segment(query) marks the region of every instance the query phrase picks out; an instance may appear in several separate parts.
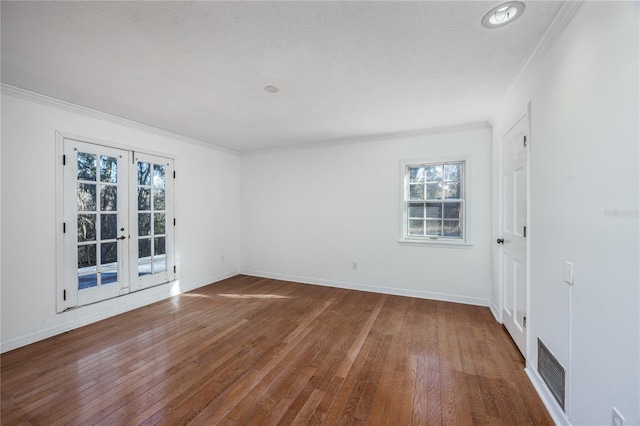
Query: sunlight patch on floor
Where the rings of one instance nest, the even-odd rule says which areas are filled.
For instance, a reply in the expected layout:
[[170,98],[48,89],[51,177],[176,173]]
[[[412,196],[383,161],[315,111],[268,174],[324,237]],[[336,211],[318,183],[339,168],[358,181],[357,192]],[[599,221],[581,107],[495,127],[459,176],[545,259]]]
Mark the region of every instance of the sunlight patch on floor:
[[271,294],[222,294],[222,293],[217,295],[220,296],[229,298],[244,299],[249,299],[253,298],[258,299],[288,299],[291,297],[286,296]]
[[180,295],[183,297],[193,297],[208,298],[212,298],[213,296],[203,294],[191,293],[184,293]]

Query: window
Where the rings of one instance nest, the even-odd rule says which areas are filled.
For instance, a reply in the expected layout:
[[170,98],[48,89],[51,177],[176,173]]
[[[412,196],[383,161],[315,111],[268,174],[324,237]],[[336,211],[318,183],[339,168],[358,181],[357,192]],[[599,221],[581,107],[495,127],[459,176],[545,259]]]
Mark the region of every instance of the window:
[[468,159],[458,159],[443,161],[406,161],[402,163],[403,185],[403,213],[401,242],[468,244],[468,233],[466,219],[468,207],[466,198],[468,190],[465,177],[467,172]]

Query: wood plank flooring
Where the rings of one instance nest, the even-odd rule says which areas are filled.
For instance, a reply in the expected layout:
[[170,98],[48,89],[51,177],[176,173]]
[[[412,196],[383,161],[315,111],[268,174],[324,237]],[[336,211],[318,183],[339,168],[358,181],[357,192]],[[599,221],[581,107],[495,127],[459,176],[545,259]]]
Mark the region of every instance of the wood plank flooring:
[[277,281],[245,276],[239,276],[6,353],[1,356],[1,424],[6,425],[153,425],[200,425],[351,424],[389,425],[554,424],[524,373],[524,361],[503,327],[496,323],[488,308]]

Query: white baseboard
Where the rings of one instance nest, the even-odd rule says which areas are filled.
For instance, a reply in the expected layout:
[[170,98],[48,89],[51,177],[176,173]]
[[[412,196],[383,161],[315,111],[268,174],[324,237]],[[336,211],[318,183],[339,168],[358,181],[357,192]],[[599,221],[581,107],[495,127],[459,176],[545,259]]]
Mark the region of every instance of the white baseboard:
[[446,294],[412,290],[408,289],[394,288],[368,285],[313,278],[250,270],[241,270],[240,274],[258,277],[274,279],[285,281],[347,289],[365,291],[384,294],[388,294],[426,299],[452,302],[488,307],[491,300],[488,299]]
[[498,323],[502,324],[502,319],[500,313],[500,311],[496,305],[495,305],[493,300],[491,300],[490,303],[489,307],[495,318]]
[[[43,328],[32,333],[16,337],[2,342],[0,346],[0,353],[6,352],[93,323],[177,295],[225,279],[238,275],[238,271],[230,271],[210,278],[181,286],[179,280],[101,302],[60,313],[56,313],[44,321]],[[47,326],[47,322],[54,325]],[[177,283],[179,287],[175,288]]]
[[525,369],[526,373],[533,385],[556,425],[571,426],[571,424],[568,418],[553,396],[548,389],[542,378],[533,367],[532,365],[527,362],[527,366]]

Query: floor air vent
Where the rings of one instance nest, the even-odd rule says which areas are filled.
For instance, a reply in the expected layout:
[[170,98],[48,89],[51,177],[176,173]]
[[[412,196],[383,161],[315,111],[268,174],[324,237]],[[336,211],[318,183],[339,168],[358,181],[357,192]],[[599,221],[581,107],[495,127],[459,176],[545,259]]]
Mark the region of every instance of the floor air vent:
[[538,371],[549,389],[564,411],[565,406],[565,379],[566,371],[563,367],[539,338],[538,339]]

